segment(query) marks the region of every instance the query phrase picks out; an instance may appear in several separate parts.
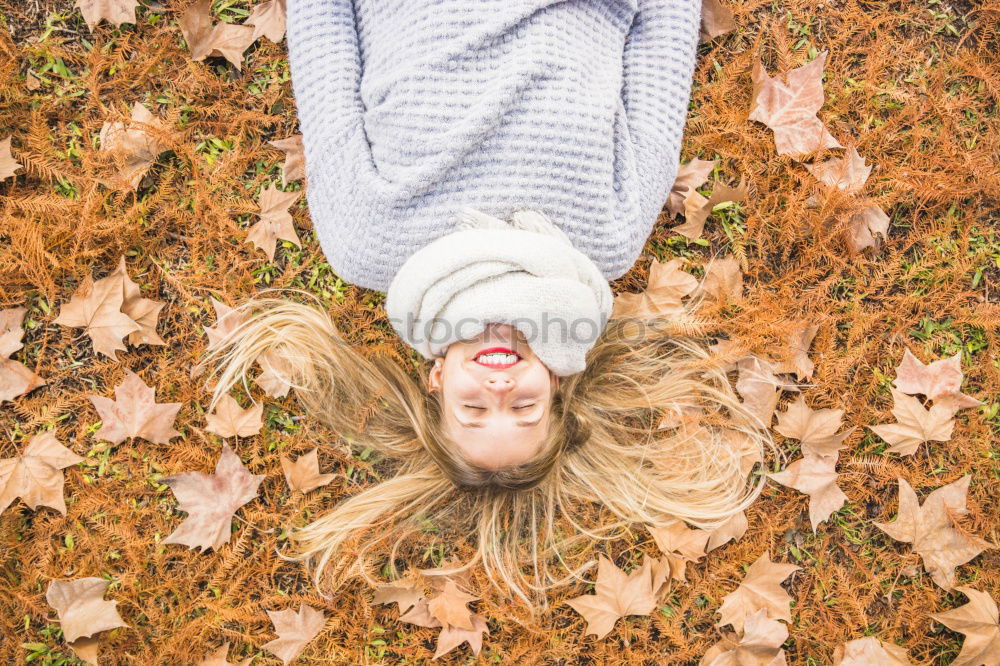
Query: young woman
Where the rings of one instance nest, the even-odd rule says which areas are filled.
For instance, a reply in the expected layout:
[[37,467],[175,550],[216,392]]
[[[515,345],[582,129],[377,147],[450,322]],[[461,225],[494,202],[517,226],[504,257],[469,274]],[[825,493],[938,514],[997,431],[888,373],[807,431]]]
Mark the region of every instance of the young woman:
[[[526,601],[563,579],[548,568],[574,538],[609,538],[631,523],[661,525],[675,516],[705,529],[717,526],[754,501],[764,481],[750,486],[739,461],[769,444],[766,430],[741,408],[724,374],[700,347],[652,322],[610,319],[612,296],[608,281],[626,273],[640,253],[675,178],[694,65],[702,0],[292,0],[287,18],[290,62],[307,163],[307,199],[317,236],[334,271],[352,283],[385,293],[388,318],[400,337],[428,360],[418,379],[381,357],[370,358],[345,343],[327,312],[291,301],[262,298],[247,305],[253,316],[225,340],[216,399],[244,376],[262,353],[280,359],[308,413],[360,447],[371,446],[396,463],[391,477],[339,504],[296,534],[301,553],[334,588],[389,555],[420,529],[417,517],[473,540],[477,552],[471,562]],[[583,525],[584,513],[600,518]]]

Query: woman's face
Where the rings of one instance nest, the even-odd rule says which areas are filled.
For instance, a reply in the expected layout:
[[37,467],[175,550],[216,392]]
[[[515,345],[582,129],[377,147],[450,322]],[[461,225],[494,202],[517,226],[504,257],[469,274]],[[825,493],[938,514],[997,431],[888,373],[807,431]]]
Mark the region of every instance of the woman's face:
[[428,389],[442,391],[445,430],[470,463],[486,469],[497,469],[526,462],[538,453],[548,429],[551,400],[559,379],[533,353],[522,334],[511,325],[490,323],[477,338],[450,344],[444,358],[437,358],[428,378]]

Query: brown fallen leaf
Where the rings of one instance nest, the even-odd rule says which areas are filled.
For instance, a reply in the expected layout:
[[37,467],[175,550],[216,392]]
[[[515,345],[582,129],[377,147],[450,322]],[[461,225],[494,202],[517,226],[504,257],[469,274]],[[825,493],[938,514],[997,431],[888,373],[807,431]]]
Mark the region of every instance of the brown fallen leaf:
[[777,153],[781,155],[801,156],[826,148],[839,148],[843,147],[827,130],[816,114],[825,102],[822,84],[823,67],[828,53],[823,50],[812,62],[787,72],[787,83],[768,75],[759,60],[754,62],[752,74],[753,81],[752,106],[748,119],[764,123],[773,130]]
[[863,638],[852,640],[836,647],[833,656],[833,666],[912,666],[905,649],[897,645],[880,640],[872,635]]
[[766,609],[762,608],[746,616],[742,635],[730,635],[708,650],[698,666],[784,666],[786,662],[784,651],[781,647],[788,637],[788,627],[775,619],[768,617]]
[[204,330],[209,340],[207,347],[209,351],[219,348],[226,337],[241,326],[246,320],[246,310],[239,310],[228,306],[212,297],[210,300],[216,315],[216,323],[212,326],[205,326]]
[[687,562],[696,562],[705,556],[707,543],[711,533],[706,530],[689,528],[682,520],[672,519],[660,526],[650,526],[649,531],[660,551],[667,560],[670,566],[671,578],[680,581],[686,581],[685,571]]
[[102,420],[102,427],[94,434],[95,438],[118,444],[130,437],[139,437],[156,444],[166,444],[173,438],[182,434],[173,428],[173,423],[182,403],[155,403],[155,390],[144,383],[140,377],[130,370],[126,370],[126,378],[114,389],[115,399],[94,395],[88,395]]
[[[868,178],[872,168],[857,151],[856,147],[851,146],[842,158],[832,158],[815,165],[806,165],[807,169],[821,182],[827,187],[842,190],[849,194],[856,194],[862,190]],[[859,252],[868,247],[877,247],[878,241],[876,235],[887,236],[890,219],[878,205],[870,205],[853,214],[848,223],[848,242],[852,252]],[[807,201],[807,205],[817,205],[819,200],[813,195]]]
[[735,514],[724,523],[717,528],[709,531],[709,537],[706,547],[706,552],[713,550],[725,544],[731,540],[738,540],[744,536],[748,528],[748,522],[745,511],[741,511]]
[[271,41],[277,43],[284,38],[286,27],[286,0],[267,0],[254,7],[245,23],[254,27],[252,35],[254,41],[262,35],[266,36]]
[[22,167],[21,163],[16,162],[11,153],[11,136],[0,141],[0,182],[15,175],[16,171]]
[[91,577],[67,581],[51,580],[46,593],[46,600],[57,612],[64,639],[71,644],[78,639],[90,637],[97,633],[115,628],[128,626],[119,615],[116,606],[118,601],[107,601],[102,598],[111,582],[97,577]]
[[75,6],[79,8],[84,20],[91,31],[103,19],[117,27],[124,23],[135,23],[135,10],[140,4],[138,0],[76,0]]
[[734,30],[736,25],[732,11],[721,4],[720,0],[703,0],[702,6],[701,17],[700,40],[706,42]]
[[428,611],[445,626],[450,626],[469,631],[474,631],[472,620],[472,611],[466,606],[479,598],[461,590],[453,580],[448,580],[442,590],[436,594],[428,598]]
[[964,408],[980,406],[982,402],[961,392],[961,387],[964,376],[961,367],[961,351],[949,358],[938,360],[925,365],[906,348],[900,365],[896,369],[896,378],[892,383],[900,392],[912,395],[921,394],[936,404],[945,406],[954,412]]
[[134,321],[140,328],[128,335],[128,342],[133,345],[147,344],[152,345],[162,345],[166,344],[155,331],[160,310],[165,306],[165,302],[142,298],[139,286],[131,280],[127,273],[125,259],[123,255],[117,268],[106,279],[115,281],[121,285],[123,298],[121,307],[121,311]]
[[771,562],[769,554],[766,550],[749,568],[743,581],[736,590],[725,596],[718,612],[722,619],[715,626],[732,625],[736,631],[743,631],[746,618],[760,609],[766,609],[768,617],[777,620],[792,621],[790,609],[791,596],[780,585],[789,575],[801,568],[793,565]]
[[955,589],[969,598],[969,603],[946,612],[929,614],[931,618],[943,624],[953,631],[965,634],[965,638],[959,655],[951,662],[951,666],[1000,666],[1000,613],[996,602],[986,593],[967,586],[956,586]]
[[776,364],[775,372],[779,374],[794,374],[799,381],[812,379],[815,365],[808,355],[809,349],[815,336],[819,329],[819,325],[793,327],[787,336],[788,355],[787,359]]
[[226,59],[241,71],[244,51],[257,39],[254,28],[248,25],[236,25],[222,21],[212,24],[211,8],[212,0],[198,0],[187,9],[178,19],[178,24],[191,52],[191,58],[195,61],[201,61],[209,57],[220,56]]
[[279,356],[270,352],[265,352],[258,357],[257,362],[263,370],[253,381],[263,389],[266,395],[277,398],[283,397],[287,395],[292,385],[289,377],[290,369],[286,360]]
[[730,255],[720,259],[713,260],[705,266],[705,277],[699,288],[698,292],[719,302],[737,302],[743,299],[743,276],[739,263],[735,257]]
[[[231,643],[227,641],[218,648],[209,654],[197,664],[200,666],[234,666],[228,660],[228,654]],[[249,657],[240,662],[238,666],[248,666],[252,661],[254,657]]]
[[421,598],[407,611],[399,616],[399,621],[427,628],[435,628],[442,627],[442,623],[430,613],[427,598]]
[[468,630],[448,625],[443,626],[438,638],[435,653],[432,659],[437,659],[458,647],[464,642],[468,642],[473,654],[477,655],[481,652],[483,640],[483,634],[489,634],[489,630],[483,617],[474,613],[471,617],[472,629]]
[[772,365],[767,361],[754,356],[747,356],[739,361],[737,365],[739,372],[735,387],[743,401],[744,408],[759,420],[763,426],[769,428],[780,397],[782,384],[774,374]]
[[270,141],[269,144],[285,153],[285,161],[282,167],[282,186],[286,186],[289,181],[302,179],[306,177],[304,152],[302,134],[295,134],[283,139]]
[[292,215],[287,212],[287,208],[293,204],[300,196],[302,192],[283,192],[271,185],[262,192],[259,199],[260,220],[249,229],[245,242],[251,242],[258,248],[265,252],[269,261],[273,261],[278,238],[302,246],[294,228]]
[[325,626],[326,618],[322,611],[317,610],[307,605],[301,603],[298,612],[288,609],[281,611],[266,611],[279,637],[261,646],[280,658],[286,666],[299,656],[306,644],[315,638]]
[[373,600],[374,604],[387,604],[396,603],[400,615],[404,614],[418,603],[425,598],[422,584],[416,577],[410,576],[388,584],[380,586],[375,592]]
[[136,101],[131,109],[131,122],[105,122],[100,132],[100,150],[122,153],[126,158],[119,172],[106,183],[111,187],[126,187],[134,191],[159,155],[167,147],[157,138],[156,131],[165,131],[169,128],[142,104]]
[[65,516],[66,508],[63,492],[64,484],[64,468],[82,462],[83,458],[75,454],[56,440],[55,431],[50,430],[36,434],[30,440],[20,456],[12,458],[0,460],[0,512],[4,512],[18,496],[32,510],[36,510],[40,506],[45,506],[55,509]]
[[704,184],[718,163],[718,159],[710,160],[702,160],[695,158],[689,162],[680,166],[668,197],[667,206],[669,214],[673,217],[685,211],[685,201],[689,195]]
[[648,615],[657,606],[652,587],[651,559],[647,557],[639,568],[627,575],[602,555],[599,558],[598,576],[595,586],[595,594],[578,596],[565,602],[569,605],[587,621],[587,634],[594,633],[599,640],[609,633],[618,619],[630,615]]
[[[328,484],[336,478],[336,474],[323,474],[319,473],[318,450],[314,448],[294,461],[285,455],[280,458],[282,468],[287,484],[291,490],[305,493]],[[405,612],[404,608],[400,608],[400,612]]]
[[117,360],[116,355],[117,351],[126,349],[122,338],[138,330],[142,327],[120,309],[123,303],[123,292],[118,280],[106,278],[95,281],[88,275],[73,295],[70,302],[61,306],[59,315],[53,322],[71,327],[82,327],[91,339],[95,352],[103,354]]
[[749,194],[745,181],[741,179],[740,183],[735,187],[716,182],[708,199],[693,189],[685,198],[684,205],[685,222],[669,230],[693,240],[701,238],[706,220],[717,205],[727,202],[741,202],[746,200]]
[[918,399],[907,395],[895,389],[891,390],[895,402],[891,413],[897,418],[897,423],[868,426],[875,434],[892,445],[885,451],[905,455],[913,455],[921,443],[931,441],[945,442],[951,439],[955,422],[950,408],[937,404],[927,410]]
[[896,521],[889,523],[873,522],[873,524],[897,541],[913,544],[913,551],[921,556],[924,566],[936,584],[946,590],[952,590],[956,584],[955,568],[970,561],[984,550],[994,548],[992,544],[976,536],[963,533],[955,528],[954,517],[967,515],[966,501],[971,475],[967,474],[956,481],[932,491],[921,506],[913,489],[904,479],[899,478],[899,506]]
[[836,484],[838,475],[835,469],[838,456],[835,452],[833,455],[820,455],[808,454],[788,465],[780,472],[767,474],[768,477],[781,484],[809,495],[809,513],[810,521],[814,534],[819,523],[825,520],[849,499]]
[[8,357],[23,347],[21,340],[23,336],[22,323],[27,310],[23,307],[0,310],[0,405],[5,401],[12,401],[16,398],[44,385],[45,381],[21,363]]
[[164,478],[162,482],[170,487],[178,501],[178,509],[189,514],[177,529],[164,539],[163,544],[176,543],[199,549],[202,553],[211,548],[216,551],[230,539],[232,518],[238,509],[258,496],[258,488],[265,475],[252,475],[228,445],[224,445],[214,473],[210,475],[202,472],[187,472]]
[[259,402],[247,409],[242,409],[237,401],[229,395],[225,395],[220,400],[214,413],[206,416],[207,425],[206,430],[222,437],[248,437],[258,434],[263,426],[263,403]]
[[698,287],[698,280],[693,276],[681,270],[682,259],[673,259],[665,263],[657,261],[651,262],[646,290],[640,293],[621,293],[614,298],[612,316],[617,318],[626,317],[635,317],[645,319],[680,313],[684,308],[681,299],[693,292]]
[[775,430],[786,438],[800,439],[803,455],[821,455],[825,456],[836,455],[844,446],[844,441],[857,429],[853,427],[841,433],[836,432],[842,425],[843,409],[825,409],[813,410],[806,404],[804,396],[800,394],[797,402],[789,403],[786,411],[778,413],[778,423]]
[[99,639],[96,635],[92,637],[80,638],[68,644],[77,658],[92,666],[99,666]]
[[857,253],[869,247],[878,248],[881,242],[879,237],[883,238],[887,237],[891,220],[885,212],[877,205],[870,205],[852,215],[848,222],[847,242],[851,252]]

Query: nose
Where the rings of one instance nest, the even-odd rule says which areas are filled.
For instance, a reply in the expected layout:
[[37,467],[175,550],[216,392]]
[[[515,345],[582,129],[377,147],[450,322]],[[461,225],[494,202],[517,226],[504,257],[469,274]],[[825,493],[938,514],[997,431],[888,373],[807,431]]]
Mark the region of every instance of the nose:
[[500,396],[510,391],[514,386],[514,380],[508,376],[502,375],[490,375],[484,381],[485,387],[490,391]]

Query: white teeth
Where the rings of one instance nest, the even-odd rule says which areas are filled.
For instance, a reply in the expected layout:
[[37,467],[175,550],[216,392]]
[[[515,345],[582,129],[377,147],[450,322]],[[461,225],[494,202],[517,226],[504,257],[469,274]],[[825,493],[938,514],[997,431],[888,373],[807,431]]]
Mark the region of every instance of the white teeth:
[[492,353],[481,355],[476,359],[481,363],[491,365],[511,364],[517,362],[518,358],[515,354]]

